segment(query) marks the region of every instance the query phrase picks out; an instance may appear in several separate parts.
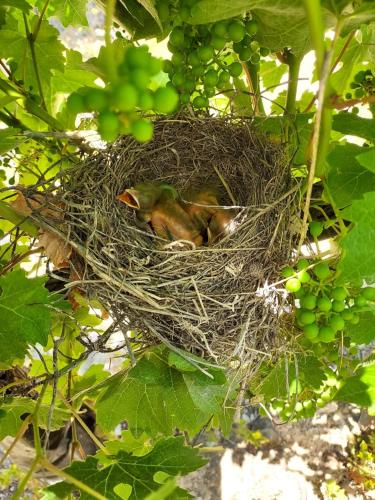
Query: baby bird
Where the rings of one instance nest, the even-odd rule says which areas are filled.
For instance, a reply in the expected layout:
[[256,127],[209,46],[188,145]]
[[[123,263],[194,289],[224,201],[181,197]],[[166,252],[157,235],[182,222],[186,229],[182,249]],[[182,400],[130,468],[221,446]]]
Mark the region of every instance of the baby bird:
[[213,188],[208,187],[198,192],[195,192],[185,197],[187,201],[184,205],[185,212],[189,215],[191,219],[200,231],[204,233],[207,229],[208,223],[217,209],[218,204],[219,206],[216,190]]
[[178,194],[174,187],[164,183],[158,183],[146,182],[137,184],[134,188],[127,189],[122,193],[116,197],[120,201],[137,210],[137,218],[143,222],[151,222],[151,214],[156,204],[163,195],[168,195],[177,200]]
[[236,222],[235,220],[236,214],[235,210],[231,209],[224,209],[218,208],[213,215],[209,223],[207,230],[208,244],[214,244],[221,238],[228,234],[230,234],[235,231],[236,226]]

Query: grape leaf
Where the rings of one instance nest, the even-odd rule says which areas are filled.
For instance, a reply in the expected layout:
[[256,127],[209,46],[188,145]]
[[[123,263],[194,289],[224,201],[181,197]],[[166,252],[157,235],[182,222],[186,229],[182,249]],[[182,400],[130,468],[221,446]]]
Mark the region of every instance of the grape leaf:
[[328,154],[327,159],[329,167],[326,181],[330,194],[338,208],[343,208],[350,205],[354,200],[359,199],[367,192],[375,190],[375,175],[367,169],[362,167],[356,159],[365,149],[355,144],[348,143],[343,145],[338,145]]
[[361,137],[369,141],[373,142],[375,139],[375,119],[362,118],[352,113],[344,112],[343,113],[339,113],[333,116],[332,129],[346,135],[351,135]]
[[8,7],[13,7],[19,9],[23,12],[28,13],[31,8],[31,5],[26,2],[26,0],[2,0],[1,2],[1,6]]
[[0,299],[0,315],[2,319],[0,323],[0,360],[3,362],[10,362],[14,359],[22,357],[26,352],[28,345],[38,343],[46,345],[51,324],[51,312],[48,306],[50,302],[49,292],[44,286],[46,277],[27,279],[24,270],[18,269],[0,277],[0,286],[1,290]]
[[[284,81],[287,81],[287,76],[286,74],[288,70],[286,64],[277,64],[274,60],[266,61],[262,62],[260,69],[260,76],[262,80],[264,88],[272,87],[271,91],[275,85],[279,84],[283,76],[285,75]],[[280,88],[284,88],[281,85]]]
[[181,372],[173,366],[168,366],[167,359],[161,356],[158,349],[140,360],[134,368],[130,370],[127,376],[120,374],[111,377],[105,385],[104,390],[97,403],[97,419],[100,426],[106,431],[113,430],[121,421],[126,420],[131,430],[137,434],[144,431],[151,435],[160,433],[168,435],[176,428],[194,433],[199,431],[214,412],[220,412],[227,390],[226,378],[221,370],[210,370],[213,380],[199,371],[191,372]]
[[[22,424],[23,420],[21,417],[31,414],[34,410],[37,402],[30,398],[14,397],[16,398],[6,398],[0,405],[0,440],[1,440],[8,436],[15,437]],[[69,411],[63,408],[55,407],[52,418],[50,430],[55,430],[59,429],[70,419],[71,415]],[[40,427],[46,429],[47,427],[48,417],[50,405],[41,403],[38,412],[38,422]]]
[[360,165],[369,170],[375,174],[375,148],[371,148],[366,150],[357,156],[356,158]]
[[48,14],[51,16],[56,16],[61,22],[65,26],[71,25],[76,26],[87,26],[87,22],[86,11],[87,0],[54,0],[56,1],[50,2]]
[[367,311],[359,315],[360,319],[359,323],[354,325],[349,323],[346,324],[345,334],[352,338],[350,339],[357,344],[367,344],[371,342],[375,339],[375,317],[374,312]]
[[300,393],[305,388],[311,388],[315,389],[319,388],[325,377],[322,365],[318,359],[312,356],[306,356],[298,355],[295,359],[291,358],[287,363],[282,359],[273,367],[266,377],[262,380],[258,386],[253,388],[255,393],[264,396],[267,400],[273,398],[284,398],[290,394]]
[[[14,76],[24,82],[26,88],[32,87],[35,94],[38,89],[38,85],[35,71],[35,67],[31,53],[29,42],[26,35],[24,23],[13,18],[9,16],[7,23],[0,31],[0,57],[12,60],[16,66]],[[35,57],[37,62],[37,66],[43,91],[48,102],[50,82],[52,74],[52,70],[58,70],[63,71],[64,67],[64,57],[63,55],[64,47],[58,38],[60,33],[46,21],[42,21],[38,35],[34,43]],[[29,26],[32,31],[34,23],[38,22],[39,16],[34,16]]]
[[[127,484],[132,487],[129,499],[139,499],[144,498],[150,493],[159,489],[160,485],[154,478],[156,473],[162,472],[171,476],[185,475],[203,466],[207,462],[198,455],[198,450],[184,446],[184,437],[171,437],[158,441],[155,446],[148,454],[138,457],[124,451],[120,451],[112,457],[112,464],[103,464],[95,457],[89,457],[83,462],[73,462],[71,466],[65,469],[66,473],[84,482],[110,500],[122,498],[115,492],[115,487],[120,484]],[[47,490],[62,498],[78,488],[64,481],[48,487]],[[176,499],[181,498],[178,493],[187,493],[178,488],[167,498]],[[88,500],[93,498],[81,490],[81,500]]]
[[343,217],[353,222],[354,226],[342,239],[340,244],[343,251],[343,255],[337,267],[339,274],[337,281],[341,284],[351,282],[361,287],[363,279],[370,283],[375,282],[375,253],[373,250],[375,247],[375,192],[364,193],[362,200],[354,201],[352,205],[343,211]]
[[375,408],[375,362],[374,362],[359,369],[354,376],[347,379],[344,384],[335,395],[335,400],[343,401],[361,406],[367,407],[371,409],[371,407]]
[[20,130],[11,127],[5,128],[7,129],[0,130],[0,154],[4,154],[8,151],[13,149],[26,140],[25,138],[20,135]]

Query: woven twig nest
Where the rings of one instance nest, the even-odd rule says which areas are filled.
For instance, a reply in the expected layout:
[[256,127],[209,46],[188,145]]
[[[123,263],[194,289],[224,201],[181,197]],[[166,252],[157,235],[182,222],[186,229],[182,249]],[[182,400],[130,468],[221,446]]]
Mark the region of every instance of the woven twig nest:
[[[141,331],[146,342],[162,341],[221,363],[247,359],[257,351],[271,351],[277,334],[282,296],[264,286],[274,282],[281,265],[289,259],[291,248],[290,219],[295,191],[291,182],[289,161],[282,147],[255,132],[248,121],[178,116],[156,120],[154,140],[142,146],[130,137],[124,137],[108,149],[99,151],[59,177],[59,186],[56,191],[57,199],[67,206],[63,226],[59,225],[65,239],[77,250],[82,262],[79,287],[89,296],[98,298],[114,317],[126,317],[129,330]],[[158,238],[149,226],[138,223],[135,211],[115,199],[125,189],[145,181],[166,182],[178,189],[182,199],[189,190],[215,184],[219,192],[220,205],[227,207],[236,207],[235,230],[215,243],[195,248],[178,242],[169,243]]]

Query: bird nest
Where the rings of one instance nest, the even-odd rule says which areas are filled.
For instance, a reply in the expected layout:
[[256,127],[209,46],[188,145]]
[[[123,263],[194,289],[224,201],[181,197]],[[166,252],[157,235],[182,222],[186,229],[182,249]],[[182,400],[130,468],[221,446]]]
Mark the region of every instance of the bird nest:
[[[162,341],[172,348],[178,348],[221,364],[252,359],[257,352],[271,352],[277,344],[281,310],[285,299],[271,284],[276,280],[280,266],[290,259],[292,244],[290,221],[296,190],[292,183],[288,158],[283,148],[255,131],[249,120],[177,116],[173,118],[160,118],[155,121],[154,139],[146,144],[139,144],[130,137],[124,137],[105,150],[99,150],[77,165],[61,173],[53,201],[54,206],[64,207],[64,220],[57,223],[45,216],[34,214],[66,240],[77,256],[75,273],[78,286],[89,297],[97,298],[114,318],[126,318],[126,329],[141,333],[145,345]],[[231,209],[234,223],[232,230],[212,241],[197,246],[187,241],[167,241],[156,234],[148,223],[139,221],[135,210],[117,200],[119,194],[141,182],[166,183],[176,189],[182,203],[189,204],[189,193],[215,185],[221,210]]]

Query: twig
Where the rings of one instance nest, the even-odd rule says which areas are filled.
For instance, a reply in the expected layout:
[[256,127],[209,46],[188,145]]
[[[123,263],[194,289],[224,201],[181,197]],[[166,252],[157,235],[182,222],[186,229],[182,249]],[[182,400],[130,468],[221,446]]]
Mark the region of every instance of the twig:
[[41,98],[42,106],[45,110],[47,109],[44,97],[44,95],[41,81],[37,62],[35,50],[35,39],[33,33],[30,32],[26,15],[23,12],[23,18],[25,26],[26,35],[29,45],[35,74],[37,82],[40,98]]

